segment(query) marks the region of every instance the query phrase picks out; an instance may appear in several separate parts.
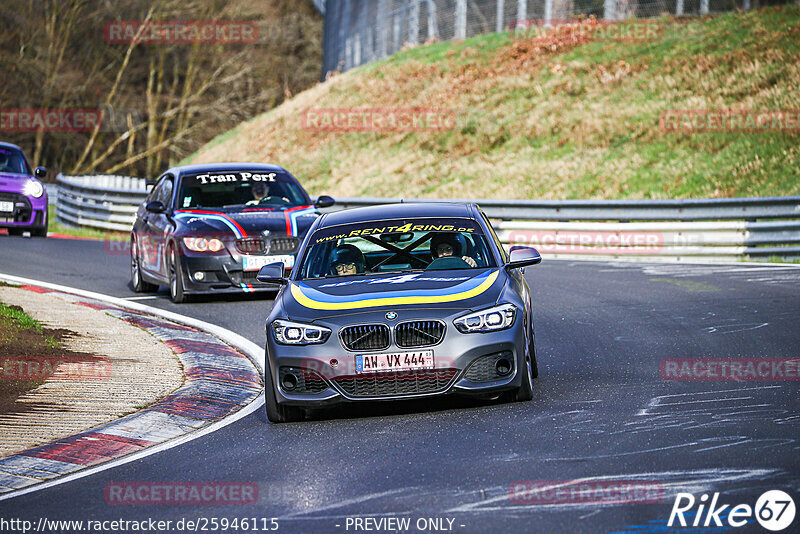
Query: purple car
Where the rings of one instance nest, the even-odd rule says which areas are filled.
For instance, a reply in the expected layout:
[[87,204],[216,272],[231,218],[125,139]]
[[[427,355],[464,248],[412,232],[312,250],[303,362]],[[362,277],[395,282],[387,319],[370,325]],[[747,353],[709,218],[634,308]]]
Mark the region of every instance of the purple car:
[[45,188],[41,181],[46,175],[46,168],[38,167],[32,172],[31,167],[24,153],[18,146],[8,143],[0,142],[0,229],[7,228],[9,235],[20,235],[26,231],[35,237],[46,237],[48,221],[48,200]]

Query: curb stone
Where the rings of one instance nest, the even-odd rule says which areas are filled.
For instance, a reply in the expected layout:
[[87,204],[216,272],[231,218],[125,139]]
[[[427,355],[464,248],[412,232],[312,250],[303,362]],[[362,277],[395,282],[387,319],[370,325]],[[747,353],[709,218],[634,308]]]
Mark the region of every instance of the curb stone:
[[212,335],[194,327],[182,325],[142,312],[126,309],[85,297],[31,285],[22,285],[21,288],[41,293],[51,293],[71,302],[104,311],[112,316],[142,328],[170,347],[177,355],[183,366],[186,381],[178,390],[140,411],[80,433],[0,459],[0,495],[44,482],[131,454],[202,429],[234,413],[258,398],[263,386],[258,368],[246,355]]

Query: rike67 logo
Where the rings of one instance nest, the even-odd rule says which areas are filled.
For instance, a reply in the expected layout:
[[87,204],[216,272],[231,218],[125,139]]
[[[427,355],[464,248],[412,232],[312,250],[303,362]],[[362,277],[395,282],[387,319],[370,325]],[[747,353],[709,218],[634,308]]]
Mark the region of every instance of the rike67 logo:
[[756,521],[764,528],[771,531],[781,531],[792,525],[796,512],[795,504],[791,496],[781,490],[770,490],[761,495],[756,502],[754,508],[747,504],[739,504],[735,506],[719,503],[719,493],[714,493],[710,503],[708,494],[703,494],[698,500],[690,493],[678,493],[675,500],[667,525],[669,527],[723,527],[725,522],[731,527],[741,527]]

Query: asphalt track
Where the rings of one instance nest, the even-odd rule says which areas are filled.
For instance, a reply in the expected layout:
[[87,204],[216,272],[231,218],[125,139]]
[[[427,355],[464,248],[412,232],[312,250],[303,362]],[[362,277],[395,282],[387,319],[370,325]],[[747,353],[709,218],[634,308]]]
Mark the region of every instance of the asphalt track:
[[[184,445],[68,483],[0,502],[0,518],[90,520],[171,520],[207,518],[278,518],[280,532],[356,532],[347,517],[411,517],[412,533],[418,518],[451,518],[453,532],[663,532],[677,491],[695,494],[720,492],[720,503],[752,505],[765,490],[783,489],[800,505],[800,381],[668,381],[661,378],[660,363],[666,358],[797,358],[800,354],[800,268],[750,265],[692,265],[547,261],[526,271],[533,292],[539,373],[533,402],[514,404],[481,403],[451,399],[343,409],[325,413],[325,419],[286,425],[269,425],[261,411]],[[126,298],[136,296],[129,287],[127,254],[101,242],[0,237],[0,272],[37,279]],[[106,484],[125,481],[171,482],[218,481],[255,482],[259,488],[258,504],[233,506],[108,505],[103,495]],[[578,479],[594,484],[636,480],[660,486],[665,499],[657,503],[590,503],[585,497],[509,499],[509,490],[516,481],[567,482]],[[183,305],[171,304],[165,290],[144,303],[221,325],[263,346],[264,320],[273,302],[266,296],[205,300]],[[756,522],[734,532],[765,532]],[[723,529],[684,529],[680,532],[719,532]]]

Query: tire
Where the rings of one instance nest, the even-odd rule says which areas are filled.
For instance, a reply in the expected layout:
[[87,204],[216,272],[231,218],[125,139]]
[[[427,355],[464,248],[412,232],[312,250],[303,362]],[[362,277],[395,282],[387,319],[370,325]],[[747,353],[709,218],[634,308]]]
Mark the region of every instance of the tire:
[[522,368],[522,384],[517,390],[510,392],[509,400],[516,402],[525,402],[533,399],[533,379],[538,377],[538,366],[536,361],[535,348],[533,333],[533,329],[531,327],[531,333],[528,340],[528,349],[525,359],[525,363]]
[[157,291],[158,287],[157,285],[147,282],[142,279],[138,255],[138,245],[133,237],[131,240],[130,252],[131,258],[131,282],[134,292],[138,293],[153,292]]
[[533,399],[532,366],[530,358],[526,358],[526,364],[523,368],[522,381],[521,387],[516,390],[513,400],[516,402],[525,402]]
[[302,421],[305,417],[305,412],[302,408],[291,406],[285,406],[278,404],[275,393],[275,389],[272,378],[272,374],[267,359],[267,367],[264,378],[265,388],[265,407],[267,419],[273,423],[282,423]]
[[182,303],[187,301],[187,296],[184,291],[183,278],[183,274],[174,247],[170,247],[169,252],[169,281],[170,297],[173,303]]
[[45,210],[44,217],[44,222],[42,226],[38,227],[33,227],[31,230],[31,236],[34,237],[46,238],[48,229],[48,215]]

